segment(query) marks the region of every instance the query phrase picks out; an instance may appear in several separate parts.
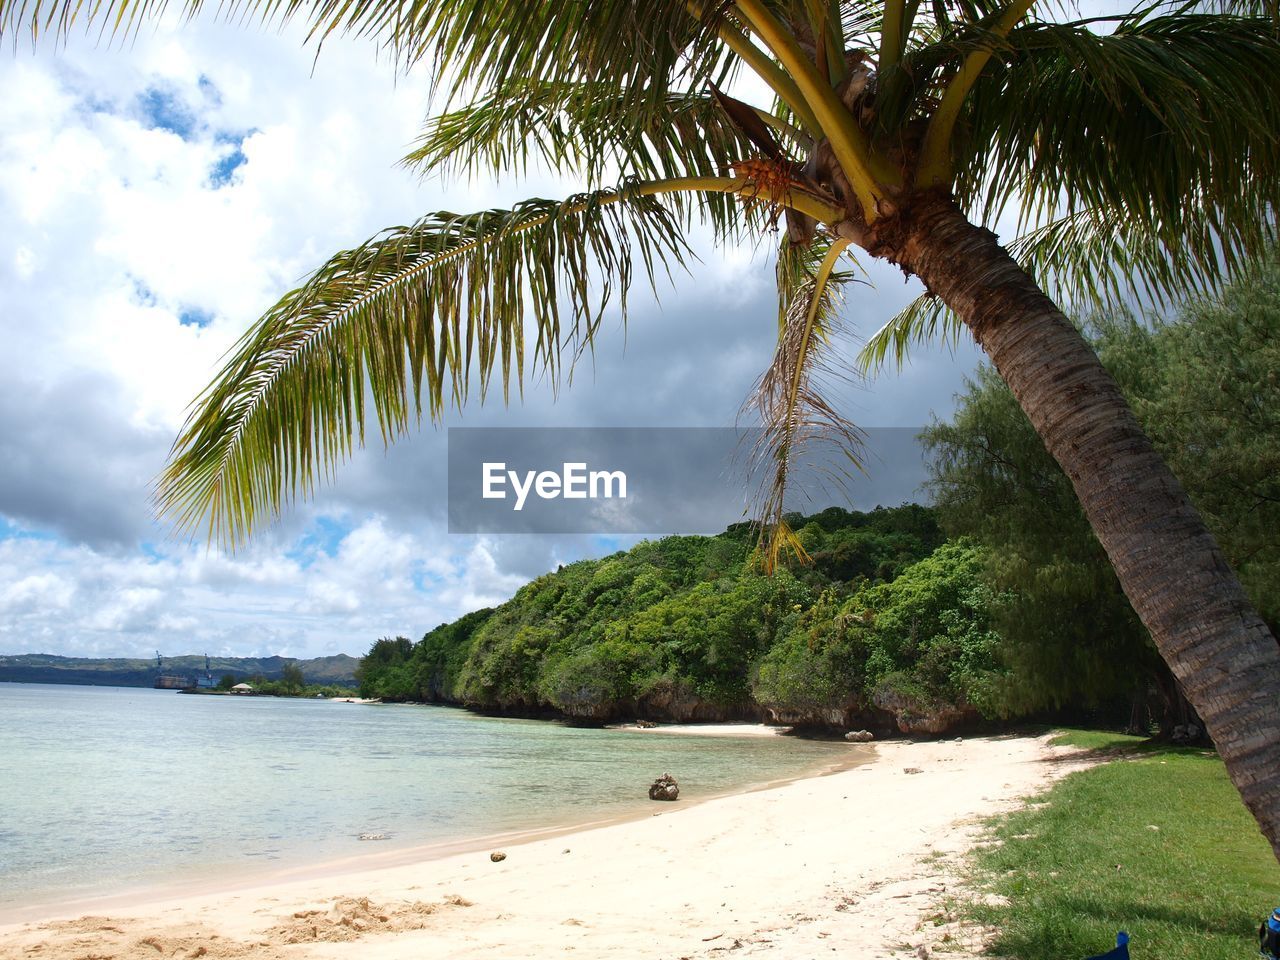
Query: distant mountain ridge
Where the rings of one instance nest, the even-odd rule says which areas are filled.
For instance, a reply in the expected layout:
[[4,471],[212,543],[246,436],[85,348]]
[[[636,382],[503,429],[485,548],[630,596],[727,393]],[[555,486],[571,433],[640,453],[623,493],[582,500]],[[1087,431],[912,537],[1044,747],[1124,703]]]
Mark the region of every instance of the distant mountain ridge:
[[[157,674],[155,659],[67,657],[47,654],[25,654],[21,655],[0,655],[0,682],[57,683],[141,687],[151,687]],[[229,673],[239,680],[259,676],[269,679],[281,679],[285,664],[297,664],[308,684],[355,685],[355,670],[361,659],[343,654],[319,658],[301,659],[276,656],[261,658],[209,657],[209,668],[216,680]],[[205,671],[205,656],[201,654],[167,657],[163,661],[163,673],[194,676]]]

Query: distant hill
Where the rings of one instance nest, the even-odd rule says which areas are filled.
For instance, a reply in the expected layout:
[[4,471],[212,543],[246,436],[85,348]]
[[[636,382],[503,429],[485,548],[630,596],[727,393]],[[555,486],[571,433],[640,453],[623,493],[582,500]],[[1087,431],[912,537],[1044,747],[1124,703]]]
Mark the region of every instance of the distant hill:
[[[80,658],[41,654],[0,656],[0,681],[146,687],[152,686],[157,673],[154,659],[100,658]],[[355,686],[355,671],[360,658],[340,655],[302,660],[277,656],[261,658],[210,657],[210,671],[216,680],[229,673],[240,679],[260,676],[269,679],[280,679],[285,664],[297,663],[307,683]],[[195,676],[204,672],[206,659],[202,654],[163,658],[164,673]]]

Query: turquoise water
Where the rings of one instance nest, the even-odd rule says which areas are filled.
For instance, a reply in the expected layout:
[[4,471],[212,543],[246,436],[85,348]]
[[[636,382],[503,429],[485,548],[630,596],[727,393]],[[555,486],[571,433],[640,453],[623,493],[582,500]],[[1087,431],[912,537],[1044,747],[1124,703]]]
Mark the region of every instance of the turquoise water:
[[[848,761],[856,755],[848,745],[768,737],[694,737],[576,728],[545,722],[479,717],[459,710],[422,706],[368,705],[319,701],[184,695],[145,689],[0,683],[0,918],[31,912],[33,906],[188,881],[197,876],[230,876],[500,833],[619,817],[652,804],[644,797],[648,782],[668,769],[680,779],[683,801],[702,798]],[[386,842],[359,841],[361,833],[386,834]]]

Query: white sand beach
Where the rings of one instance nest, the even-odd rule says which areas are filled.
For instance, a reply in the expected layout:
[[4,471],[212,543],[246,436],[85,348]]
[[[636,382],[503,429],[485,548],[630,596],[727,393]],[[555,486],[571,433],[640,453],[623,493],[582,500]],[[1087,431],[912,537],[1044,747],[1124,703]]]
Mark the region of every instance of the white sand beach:
[[921,743],[876,743],[874,761],[845,771],[691,805],[655,803],[649,817],[506,845],[502,862],[491,862],[488,849],[375,869],[362,862],[300,879],[165,900],[148,899],[98,912],[0,927],[0,960],[154,960],[158,957],[364,960],[585,957],[711,958],[725,956],[880,958],[917,956],[921,945],[930,951],[946,931],[923,920],[951,882],[946,858],[972,844],[980,818],[1014,806],[1069,767],[1060,760],[1071,751],[1048,746],[1046,738],[1004,736]]
[[687,724],[667,723],[652,725],[643,725],[636,723],[626,723],[610,725],[608,729],[624,730],[650,735],[721,736],[761,736],[770,737],[783,735],[791,731],[792,727],[746,722],[728,722],[726,723],[691,723]]

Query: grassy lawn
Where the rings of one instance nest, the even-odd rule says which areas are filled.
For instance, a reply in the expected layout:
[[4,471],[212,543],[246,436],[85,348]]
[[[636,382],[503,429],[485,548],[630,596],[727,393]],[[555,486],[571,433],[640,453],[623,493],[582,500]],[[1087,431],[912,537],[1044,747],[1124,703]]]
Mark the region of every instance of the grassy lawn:
[[1000,931],[993,952],[1019,960],[1075,960],[1110,949],[1119,928],[1132,934],[1130,949],[1135,960],[1239,960],[1257,957],[1257,925],[1280,903],[1280,869],[1214,753],[1201,749],[1146,746],[1139,738],[1087,731],[1067,731],[1056,741],[1120,755],[1117,761],[1069,775],[1023,811],[992,821],[990,838],[1001,842],[975,854],[971,876],[983,889],[1009,899],[1007,906],[970,905],[961,912]]

